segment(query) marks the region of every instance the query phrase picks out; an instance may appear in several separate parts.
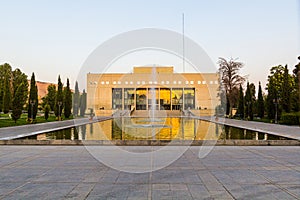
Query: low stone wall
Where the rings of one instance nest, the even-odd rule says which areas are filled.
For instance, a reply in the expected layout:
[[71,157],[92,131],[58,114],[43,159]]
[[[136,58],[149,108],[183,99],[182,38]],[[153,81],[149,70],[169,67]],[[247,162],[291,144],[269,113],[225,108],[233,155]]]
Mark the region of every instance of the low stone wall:
[[197,140],[193,141],[189,140],[115,140],[111,141],[107,140],[92,141],[70,140],[1,140],[0,145],[82,145],[96,145],[107,146],[111,145],[124,146],[164,146],[168,145],[173,146],[300,146],[300,140],[220,140],[216,141],[202,140]]

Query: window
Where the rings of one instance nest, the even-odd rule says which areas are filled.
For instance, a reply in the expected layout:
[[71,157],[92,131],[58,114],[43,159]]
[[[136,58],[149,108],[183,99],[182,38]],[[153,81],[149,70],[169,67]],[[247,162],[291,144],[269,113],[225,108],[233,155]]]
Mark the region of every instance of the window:
[[201,84],[201,81],[198,81],[198,84]]
[[166,84],[169,84],[169,81],[166,81]]
[[112,109],[122,109],[122,89],[120,88],[113,88],[112,91]]
[[206,81],[202,81],[202,84],[206,84]]
[[137,81],[137,84],[140,85],[140,81]]
[[172,101],[172,110],[178,110],[182,109],[183,97],[183,89],[181,88],[173,88],[172,91],[171,95]]
[[146,110],[147,102],[147,89],[145,88],[138,88],[136,91],[136,110]]
[[125,81],[126,86],[128,83],[128,81]]
[[190,84],[194,84],[194,81],[190,81]]
[[195,107],[195,88],[185,88],[184,91],[184,109],[189,109],[187,108],[194,109]]
[[116,84],[116,81],[113,81],[113,84]]
[[107,86],[109,83],[109,81],[106,81]]
[[124,109],[131,110],[132,106],[134,106],[134,102],[135,98],[134,93],[135,95],[135,90],[132,88],[125,88],[124,91]]
[[178,84],[182,84],[182,82],[180,81],[178,81]]
[[165,82],[163,81],[161,81],[161,84],[165,84]]
[[133,81],[130,81],[131,86],[133,83]]
[[215,84],[218,84],[218,81],[215,81]]
[[151,110],[151,109],[158,110],[159,108],[159,90],[156,88],[149,88],[148,91],[148,109]]
[[103,81],[101,81],[101,83],[103,86],[105,82]]
[[189,84],[189,81],[185,81],[185,84]]
[[173,80],[173,84],[176,84],[178,82],[174,81]]
[[118,81],[119,86],[121,83],[121,81]]
[[160,96],[159,94],[160,102],[160,110],[170,110],[171,108],[171,92],[170,88],[161,88],[160,91]]

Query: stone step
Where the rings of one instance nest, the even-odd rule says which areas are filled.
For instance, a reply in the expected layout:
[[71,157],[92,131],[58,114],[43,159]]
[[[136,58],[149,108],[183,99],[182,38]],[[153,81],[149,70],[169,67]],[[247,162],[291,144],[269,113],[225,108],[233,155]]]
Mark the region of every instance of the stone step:
[[181,116],[181,112],[178,110],[174,111],[166,110],[153,110],[155,111],[147,110],[136,110],[132,113],[131,117],[179,117]]

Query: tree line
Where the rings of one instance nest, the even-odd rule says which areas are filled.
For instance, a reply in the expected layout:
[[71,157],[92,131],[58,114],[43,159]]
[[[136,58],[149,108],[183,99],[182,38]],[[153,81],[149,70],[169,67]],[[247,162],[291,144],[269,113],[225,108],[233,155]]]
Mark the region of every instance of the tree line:
[[[240,75],[239,71],[245,65],[235,59],[228,59],[220,58],[218,62],[219,66],[220,82],[219,96],[221,100],[221,104],[217,109],[218,113],[222,111],[228,116],[242,119],[253,120],[254,118],[257,120],[266,119],[272,122],[278,123],[279,122],[286,124],[299,124],[300,116],[300,85],[299,81],[300,73],[300,62],[296,65],[292,72],[290,73],[287,65],[279,65],[271,68],[267,79],[268,81],[266,87],[267,94],[263,94],[261,84],[259,81],[257,97],[256,94],[255,84],[247,82],[245,89],[244,86],[247,77]],[[236,109],[236,113],[232,114],[234,109]],[[300,61],[300,56],[298,58]]]
[[47,95],[41,99],[43,101],[39,102],[38,95],[38,88],[35,79],[35,75],[33,72],[30,81],[30,88],[28,82],[27,75],[19,69],[12,70],[12,67],[6,63],[0,66],[0,112],[3,112],[4,114],[11,113],[11,118],[16,122],[20,118],[22,113],[27,109],[27,121],[34,124],[39,109],[44,111],[44,116],[46,121],[52,111],[55,115],[57,120],[61,120],[63,115],[67,120],[72,114],[75,116],[84,116],[86,108],[86,93],[84,89],[82,94],[80,94],[77,80],[75,87],[75,92],[73,93],[70,88],[69,78],[64,88],[59,75],[57,86],[53,84],[49,85],[47,89]]

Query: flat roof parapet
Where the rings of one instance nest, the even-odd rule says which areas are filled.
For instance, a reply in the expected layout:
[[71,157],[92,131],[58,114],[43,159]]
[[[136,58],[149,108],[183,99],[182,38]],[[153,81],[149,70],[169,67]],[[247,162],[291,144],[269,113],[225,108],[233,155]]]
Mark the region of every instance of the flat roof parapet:
[[154,72],[157,73],[163,73],[172,74],[174,71],[174,67],[172,66],[163,66],[165,67],[160,66],[158,67],[134,67],[133,69],[133,73],[140,74],[150,74]]

